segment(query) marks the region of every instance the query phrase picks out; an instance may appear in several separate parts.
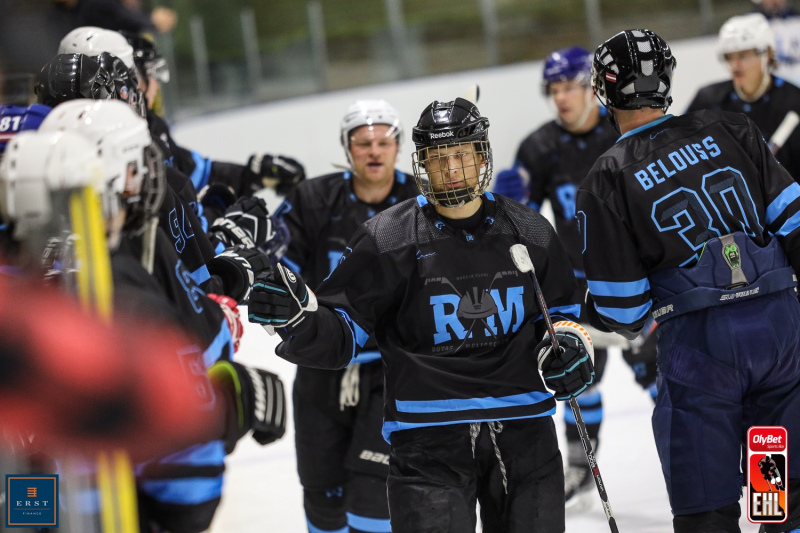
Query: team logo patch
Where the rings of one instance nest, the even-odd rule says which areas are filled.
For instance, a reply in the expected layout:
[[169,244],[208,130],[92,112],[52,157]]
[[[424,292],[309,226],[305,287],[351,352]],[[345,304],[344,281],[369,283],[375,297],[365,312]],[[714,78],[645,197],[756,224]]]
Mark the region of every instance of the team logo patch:
[[616,75],[607,72],[605,75],[606,80],[612,82],[616,83],[617,79]]
[[58,475],[36,475],[24,474],[18,475],[6,474],[6,511],[5,524],[6,528],[21,527],[58,527]]
[[735,244],[731,244],[723,248],[723,253],[724,258],[731,269],[735,269],[740,267],[740,257],[739,247]]
[[753,426],[748,431],[748,463],[747,474],[748,520],[753,523],[781,523],[786,521],[787,517],[788,488],[786,479],[788,462],[788,431],[782,426]]
[[128,99],[128,88],[123,86],[120,91],[120,95],[121,99],[126,100]]

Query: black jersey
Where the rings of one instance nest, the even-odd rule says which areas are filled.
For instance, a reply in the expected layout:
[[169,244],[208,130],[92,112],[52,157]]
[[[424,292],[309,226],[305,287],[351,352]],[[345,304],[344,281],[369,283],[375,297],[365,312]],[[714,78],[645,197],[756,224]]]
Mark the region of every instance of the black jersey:
[[620,135],[602,116],[599,124],[585,134],[572,134],[559,125],[555,120],[547,123],[526,137],[520,145],[516,155],[515,166],[524,169],[529,177],[527,204],[538,211],[544,200],[549,198],[555,217],[555,226],[559,237],[565,245],[577,275],[582,276],[582,241],[576,218],[575,202],[577,189],[583,181],[596,160],[615,143]]
[[282,260],[292,269],[302,274],[304,279],[309,286],[316,289],[337,265],[350,240],[360,225],[384,210],[404,200],[416,197],[419,192],[413,177],[396,170],[394,184],[385,200],[378,204],[368,204],[358,199],[352,188],[352,174],[348,171],[330,174],[301,182],[291,190],[277,213],[283,217],[291,234],[291,241]]
[[[737,94],[731,80],[709,85],[700,89],[686,112],[707,109],[745,113],[757,126],[768,142],[789,111],[800,112],[800,88],[780,78],[772,77],[772,84],[769,90],[755,102],[744,102]],[[778,160],[796,180],[800,182],[800,126],[794,131],[776,154]]]
[[[315,290],[338,264],[350,240],[359,226],[377,214],[402,201],[416,196],[419,192],[413,177],[396,170],[393,186],[388,196],[380,204],[368,204],[358,199],[353,190],[351,172],[339,172],[303,181],[291,190],[277,213],[282,215],[290,231],[291,239],[282,261],[293,270],[301,274],[308,285]],[[361,362],[379,359],[379,354],[374,349],[374,340],[370,339],[366,347],[372,353],[361,358]]]
[[421,196],[401,203],[373,217],[358,229],[338,266],[323,283],[317,294],[322,307],[297,325],[275,352],[296,364],[333,368],[348,364],[371,332],[375,335],[384,363],[386,387],[384,437],[399,429],[471,421],[487,421],[548,415],[554,413],[555,401],[542,384],[533,350],[545,331],[529,275],[518,272],[508,251],[513,244],[524,243],[528,248],[551,313],[576,319],[581,307],[573,298],[576,284],[569,259],[552,226],[542,216],[518,202],[486,192],[483,197],[483,219],[474,231],[455,230]]
[[662,269],[694,265],[709,239],[738,231],[747,233],[758,245],[764,246],[775,234],[796,271],[800,266],[800,187],[775,159],[754,123],[743,114],[707,111],[701,111],[678,117],[667,116],[627,133],[597,161],[578,193],[577,210],[584,238],[584,262],[589,289],[601,322],[613,331],[639,331],[652,304],[648,274]]
[[[221,359],[229,360],[233,353],[230,330],[220,307],[200,289],[173,248],[168,237],[159,226],[156,237],[154,269],[151,276],[141,265],[142,237],[123,238],[118,249],[112,255],[112,268],[115,290],[115,301],[129,312],[146,314],[171,321],[179,325],[199,344],[206,367]],[[166,306],[157,302],[164,299],[170,303]],[[142,306],[138,312],[135,306]]]

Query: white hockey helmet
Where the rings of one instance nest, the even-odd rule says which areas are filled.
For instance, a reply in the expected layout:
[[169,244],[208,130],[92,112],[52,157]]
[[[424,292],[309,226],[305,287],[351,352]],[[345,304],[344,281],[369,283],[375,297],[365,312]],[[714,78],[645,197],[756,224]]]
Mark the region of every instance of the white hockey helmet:
[[134,56],[134,50],[125,37],[118,32],[91,26],[83,26],[75,29],[68,33],[60,42],[58,54],[69,54],[80,53],[94,58],[105,52],[117,57],[130,69],[135,69]]
[[121,206],[128,210],[129,224],[142,224],[137,215],[152,216],[158,209],[164,197],[166,185],[163,154],[153,142],[149,130],[147,121],[136,114],[131,107],[121,101],[111,100],[101,101],[81,99],[65,102],[54,108],[40,127],[40,131],[75,131],[90,142],[103,164],[104,183],[102,189],[104,214],[107,218],[115,216]]
[[397,139],[398,145],[402,144],[403,128],[396,110],[384,100],[359,100],[350,105],[341,123],[340,130],[341,142],[349,158],[350,141],[351,133],[356,129],[362,126],[369,126],[381,124],[391,126],[388,135]]
[[725,54],[753,49],[760,53],[764,53],[769,49],[775,50],[775,38],[769,22],[762,13],[753,13],[745,15],[732,17],[725,22],[719,31],[718,44],[718,53],[723,60]]
[[0,169],[0,209],[5,220],[14,222],[13,237],[18,240],[26,240],[36,231],[44,228],[53,217],[52,191],[69,190],[90,185],[98,190],[102,183],[102,164],[95,149],[88,140],[74,132],[59,132],[27,131],[16,135],[8,144]]

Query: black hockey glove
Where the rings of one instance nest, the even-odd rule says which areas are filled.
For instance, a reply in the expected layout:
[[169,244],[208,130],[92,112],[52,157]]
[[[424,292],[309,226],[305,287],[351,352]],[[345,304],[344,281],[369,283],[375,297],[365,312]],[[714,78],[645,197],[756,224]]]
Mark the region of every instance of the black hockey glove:
[[576,397],[594,382],[593,351],[591,339],[586,330],[576,323],[568,321],[563,321],[553,324],[561,353],[555,354],[548,333],[536,348],[538,364],[544,378],[546,386],[553,391],[557,400],[568,400],[572,397]]
[[269,240],[273,236],[272,223],[265,202],[262,198],[255,197],[239,198],[228,210],[223,217],[217,219],[209,230],[209,234],[213,234],[228,247],[239,245],[243,245],[248,248],[255,248]]
[[253,192],[266,187],[274,187],[277,193],[285,196],[293,186],[305,179],[305,171],[303,165],[293,158],[263,154],[254,154],[249,159],[247,165],[253,175],[251,186]]
[[236,202],[236,195],[234,191],[230,186],[220,183],[206,185],[198,192],[197,196],[204,209],[203,215],[210,220],[215,220],[223,216],[226,211]]
[[279,263],[274,270],[262,273],[257,276],[251,292],[248,307],[248,318],[250,322],[261,324],[271,334],[275,334],[275,328],[288,328],[302,321],[306,312],[315,312],[318,307],[315,295],[306,285],[302,278]]
[[207,263],[208,273],[221,279],[224,294],[232,298],[241,304],[248,298],[252,286],[258,274],[271,269],[270,258],[260,251],[247,249],[243,246],[235,246],[225,250]]
[[281,438],[285,434],[286,414],[286,401],[283,384],[278,376],[262,369],[247,367],[233,361],[219,361],[207,370],[211,379],[227,397],[236,411],[228,413],[228,427],[225,438],[226,453],[232,452],[237,442],[252,429],[254,439],[263,446]]

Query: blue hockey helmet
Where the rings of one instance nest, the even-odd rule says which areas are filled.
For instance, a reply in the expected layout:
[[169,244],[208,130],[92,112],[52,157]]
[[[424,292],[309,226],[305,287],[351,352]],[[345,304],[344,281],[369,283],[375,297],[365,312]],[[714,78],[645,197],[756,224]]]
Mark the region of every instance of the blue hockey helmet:
[[557,50],[548,55],[544,64],[542,86],[543,95],[548,96],[550,84],[557,82],[576,80],[588,86],[591,78],[592,60],[592,56],[589,51],[579,46]]
[[4,153],[8,142],[19,132],[27,130],[36,130],[50,111],[50,107],[39,104],[33,104],[27,107],[11,105],[0,105],[0,156]]

